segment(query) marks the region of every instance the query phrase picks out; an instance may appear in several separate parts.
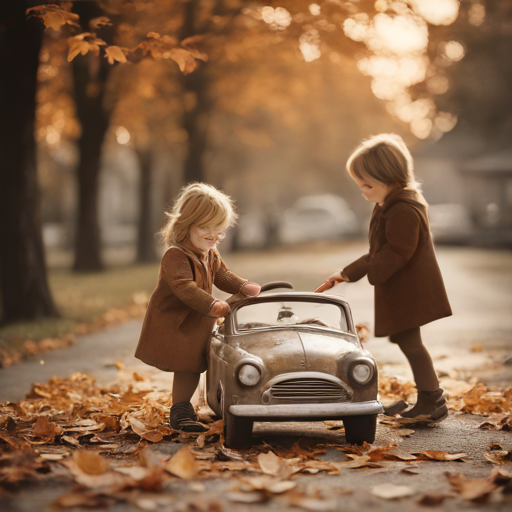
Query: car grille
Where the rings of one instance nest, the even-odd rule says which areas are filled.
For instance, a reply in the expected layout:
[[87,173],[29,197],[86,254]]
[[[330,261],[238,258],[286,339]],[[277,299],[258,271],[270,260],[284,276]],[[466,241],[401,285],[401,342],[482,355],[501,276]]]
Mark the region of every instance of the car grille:
[[280,382],[273,385],[271,389],[272,403],[312,403],[343,402],[348,401],[348,396],[346,390],[335,383],[326,380],[306,378],[297,378]]

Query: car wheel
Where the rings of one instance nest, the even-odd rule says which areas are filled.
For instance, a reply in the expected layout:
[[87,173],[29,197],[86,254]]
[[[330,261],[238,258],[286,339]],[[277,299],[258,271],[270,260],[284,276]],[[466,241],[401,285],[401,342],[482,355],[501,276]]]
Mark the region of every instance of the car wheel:
[[343,418],[343,422],[344,424],[346,441],[350,444],[355,444],[360,445],[364,442],[373,443],[375,439],[377,416],[375,413],[370,415],[356,416],[348,416]]
[[229,448],[238,449],[249,449],[252,445],[252,439],[253,421],[251,418],[241,417],[237,417],[226,411],[224,414],[224,428],[225,446]]

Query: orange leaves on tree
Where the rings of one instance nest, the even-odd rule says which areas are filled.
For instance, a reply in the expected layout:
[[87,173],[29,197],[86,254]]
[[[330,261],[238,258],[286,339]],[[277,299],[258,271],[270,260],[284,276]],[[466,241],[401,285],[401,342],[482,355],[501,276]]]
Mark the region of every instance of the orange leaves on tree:
[[106,42],[96,37],[95,33],[85,32],[68,39],[69,45],[69,50],[67,59],[69,63],[79,54],[85,55],[90,52],[96,55],[99,55],[100,46],[106,46]]
[[116,61],[122,63],[127,62],[126,54],[129,51],[125,48],[122,48],[118,46],[113,46],[106,47],[105,52],[105,56],[108,60],[111,65]]
[[96,30],[105,26],[111,26],[112,24],[111,20],[108,17],[104,16],[99,16],[101,17],[93,18],[89,23],[89,25],[92,31]]
[[51,4],[49,5],[43,5],[30,8],[26,10],[26,14],[28,15],[37,17],[43,20],[45,28],[51,28],[56,31],[59,32],[64,25],[69,25],[80,28],[80,27],[76,22],[80,17],[76,14],[70,12],[63,6]]

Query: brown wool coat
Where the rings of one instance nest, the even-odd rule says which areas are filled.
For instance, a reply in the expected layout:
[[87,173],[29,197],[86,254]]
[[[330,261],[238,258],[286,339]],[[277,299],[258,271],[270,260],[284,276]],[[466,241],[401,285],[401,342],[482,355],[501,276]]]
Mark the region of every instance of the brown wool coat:
[[246,281],[228,270],[217,251],[211,249],[206,265],[201,261],[200,256],[183,246],[173,246],[168,249],[162,259],[157,285],[150,299],[144,320],[139,342],[135,354],[137,358],[148,364],[164,371],[201,373],[207,369],[206,353],[216,319],[208,314],[215,300],[212,294],[212,283],[221,290],[231,294],[239,292]]
[[430,230],[427,210],[428,206],[422,195],[415,190],[402,188],[391,192],[385,199],[383,206],[376,205],[371,218],[369,234],[370,247],[369,252],[345,268],[342,273],[352,282],[357,281],[367,274],[369,282],[375,287],[375,336],[379,337],[388,336],[407,329],[420,326],[452,314],[439,267],[436,258]]

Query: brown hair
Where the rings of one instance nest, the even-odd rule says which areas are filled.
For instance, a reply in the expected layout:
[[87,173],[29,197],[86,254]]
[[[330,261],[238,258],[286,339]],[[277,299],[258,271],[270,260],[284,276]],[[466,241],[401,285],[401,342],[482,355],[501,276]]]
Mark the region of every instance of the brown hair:
[[230,197],[210,185],[202,183],[194,183],[184,187],[177,198],[171,211],[165,213],[168,218],[167,222],[160,232],[161,237],[167,247],[184,242],[188,236],[190,227],[194,224],[200,226],[212,225],[221,230],[226,229],[235,223],[237,216],[234,211],[234,204]]
[[412,157],[402,138],[395,134],[379,134],[364,140],[354,151],[347,161],[346,168],[350,175],[362,179],[369,177],[387,185],[397,184],[401,187],[418,188],[419,184],[415,177]]

